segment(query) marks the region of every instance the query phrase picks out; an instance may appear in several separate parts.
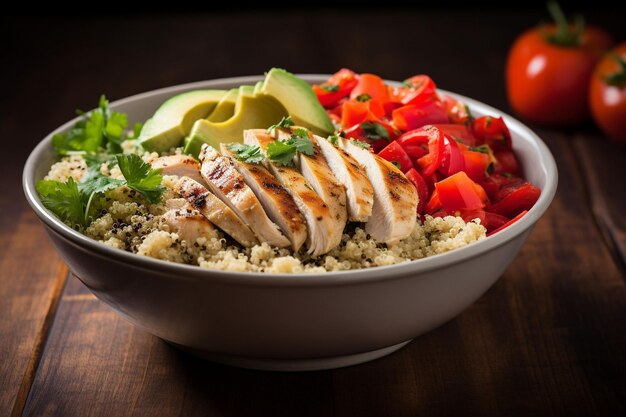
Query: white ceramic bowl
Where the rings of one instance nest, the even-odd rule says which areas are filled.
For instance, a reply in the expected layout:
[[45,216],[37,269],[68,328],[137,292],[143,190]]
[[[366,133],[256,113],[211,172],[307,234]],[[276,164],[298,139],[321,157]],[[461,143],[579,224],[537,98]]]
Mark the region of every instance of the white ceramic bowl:
[[[522,219],[501,232],[461,249],[424,259],[392,266],[323,274],[269,274],[214,271],[147,258],[105,246],[67,227],[43,206],[35,190],[35,182],[44,177],[55,158],[51,143],[52,135],[69,129],[77,119],[64,124],[41,141],[28,158],[23,172],[23,187],[30,205],[43,222],[53,243],[74,274],[100,299],[131,322],[174,345],[217,362],[244,367],[273,370],[308,370],[334,368],[365,362],[388,354],[400,348],[416,337],[450,320],[474,302],[499,278],[518,252],[536,222],[549,206],[557,186],[557,169],[552,155],[540,138],[520,122],[485,104],[452,94],[469,105],[474,114],[503,115],[512,134],[514,148],[525,169],[525,177],[542,189],[542,194],[533,208]],[[185,91],[202,88],[228,89],[243,84],[253,84],[262,77],[240,77],[187,84],[136,95],[113,103],[111,108],[128,114],[131,121],[147,120],[161,103],[171,96]],[[323,75],[303,75],[308,82],[320,82],[329,76]]]

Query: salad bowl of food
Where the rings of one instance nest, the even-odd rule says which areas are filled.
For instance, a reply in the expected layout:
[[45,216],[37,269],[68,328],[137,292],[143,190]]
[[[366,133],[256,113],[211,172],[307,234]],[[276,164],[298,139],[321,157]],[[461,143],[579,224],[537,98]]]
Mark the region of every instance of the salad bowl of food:
[[403,84],[384,82],[376,76],[343,70],[332,76],[291,74],[274,68],[264,77],[240,77],[187,84],[136,95],[110,104],[102,98],[97,109],[59,127],[36,146],[24,167],[23,184],[28,201],[71,271],[100,299],[131,322],[179,348],[217,362],[249,368],[275,370],[318,370],[351,365],[378,358],[397,350],[416,337],[448,321],[472,304],[502,275],[553,198],[557,184],[556,164],[546,145],[525,125],[480,102],[438,90],[427,76],[412,77]]

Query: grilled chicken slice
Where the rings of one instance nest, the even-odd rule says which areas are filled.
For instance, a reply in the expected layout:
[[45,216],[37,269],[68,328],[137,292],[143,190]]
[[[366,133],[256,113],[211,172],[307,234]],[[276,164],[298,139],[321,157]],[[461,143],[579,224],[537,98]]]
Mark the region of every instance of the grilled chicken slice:
[[335,146],[327,140],[318,136],[314,136],[314,139],[318,145],[332,172],[338,181],[345,186],[347,199],[348,216],[350,221],[359,222],[364,222],[368,221],[372,213],[372,209],[374,198],[374,192],[373,187],[364,170],[353,157],[344,150]]
[[389,162],[365,149],[353,144],[350,140],[340,139],[341,146],[363,166],[374,189],[374,201],[371,218],[366,224],[366,231],[379,241],[387,243],[392,243],[409,236],[415,227],[418,196],[415,188],[399,169]]
[[[299,152],[296,157],[296,165],[299,169],[301,173],[309,182],[313,189],[329,207],[331,217],[334,221],[332,232],[329,238],[330,243],[333,247],[339,245],[347,220],[346,189],[336,179],[321,151],[320,147],[310,133],[313,150],[313,155],[307,155]],[[281,129],[275,129],[274,133],[277,139],[287,140],[291,137],[291,133],[287,130]]]
[[287,247],[291,245],[290,241],[282,234],[277,226],[269,218],[255,194],[245,182],[242,175],[236,170],[232,161],[221,155],[212,147],[206,144],[200,150],[201,173],[212,192],[232,209],[253,231],[261,242],[266,242],[275,247]]
[[259,242],[251,229],[223,202],[208,191],[208,189],[193,179],[186,177],[181,177],[175,187],[175,191],[188,201],[192,208],[198,211],[212,223],[230,236],[242,245],[248,247],[253,246]]
[[209,238],[215,235],[215,228],[211,222],[197,210],[193,209],[185,199],[172,199],[175,200],[182,200],[182,202],[166,202],[166,206],[171,207],[168,211],[164,213],[162,217],[163,225],[167,226],[170,232],[177,233],[181,239],[186,241],[190,244],[195,243],[198,238],[202,237]]
[[[306,242],[309,254],[316,256],[326,253],[336,246],[335,242],[330,239],[335,232],[336,222],[332,217],[328,206],[313,189],[311,185],[297,169],[292,167],[279,165],[270,162],[266,164],[269,170],[290,194],[306,221],[308,230],[308,234]],[[265,130],[257,129],[244,130],[244,143],[251,145],[258,145],[265,155],[268,144],[275,140]]]
[[282,231],[290,241],[295,252],[299,252],[298,251],[306,239],[307,233],[305,221],[303,217],[290,194],[272,175],[263,165],[239,161],[229,149],[226,144],[221,144],[221,151],[222,155],[228,158],[233,165],[242,176],[245,182],[253,191],[259,200],[266,213],[271,220],[279,226]]
[[206,187],[206,183],[200,173],[200,164],[196,159],[188,155],[172,155],[170,156],[165,156],[155,159],[151,164],[152,168],[161,169],[163,175],[174,175],[180,177],[186,176],[198,182]]

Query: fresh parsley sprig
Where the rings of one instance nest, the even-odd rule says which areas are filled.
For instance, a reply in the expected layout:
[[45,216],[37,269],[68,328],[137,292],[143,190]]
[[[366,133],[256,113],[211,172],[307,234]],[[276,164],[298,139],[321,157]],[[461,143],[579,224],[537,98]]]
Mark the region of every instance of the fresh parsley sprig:
[[270,131],[277,129],[287,129],[295,125],[295,124],[289,115],[281,119],[279,123],[270,126],[267,130]]
[[257,145],[250,145],[239,143],[234,143],[227,146],[229,150],[234,153],[235,158],[242,162],[258,164],[264,160],[264,156],[261,151],[260,147]]
[[36,188],[43,204],[63,221],[77,230],[88,226],[92,219],[92,203],[96,197],[112,189],[125,185],[145,196],[150,203],[157,203],[166,189],[161,185],[162,177],[159,169],[153,169],[136,154],[126,155],[119,154],[115,157],[125,180],[116,179],[103,175],[100,171],[101,160],[95,157],[87,159],[88,169],[84,178],[78,183],[71,177],[65,182],[50,180],[37,181]]
[[125,136],[124,129],[128,126],[127,114],[116,112],[110,110],[108,101],[104,95],[101,95],[98,106],[94,111],[86,113],[79,111],[76,112],[84,117],[79,121],[66,133],[59,133],[54,135],[52,140],[53,146],[56,152],[61,155],[65,155],[78,152],[90,154],[94,154],[101,149],[105,149],[112,153],[122,153],[121,142],[125,140]]
[[352,142],[351,143],[359,147],[366,149],[370,148],[371,146],[369,143],[362,141],[354,139],[350,141]]
[[307,130],[302,128],[297,128],[292,133],[290,138],[286,140],[277,140],[268,144],[267,149],[267,155],[269,160],[276,163],[287,166],[294,166],[294,159],[298,152],[302,153],[309,156],[314,154],[314,149]]

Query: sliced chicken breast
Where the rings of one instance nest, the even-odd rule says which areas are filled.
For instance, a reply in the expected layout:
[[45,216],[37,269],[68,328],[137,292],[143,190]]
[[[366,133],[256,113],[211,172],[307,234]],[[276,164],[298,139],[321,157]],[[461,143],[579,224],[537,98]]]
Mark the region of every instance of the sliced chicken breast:
[[232,161],[221,155],[212,147],[206,144],[200,150],[201,173],[208,185],[210,190],[236,213],[252,230],[261,242],[266,242],[275,247],[287,247],[292,244],[281,232],[277,225],[270,220],[263,208],[259,200],[251,189],[245,182],[242,175],[236,170]]
[[[326,253],[337,245],[331,238],[336,232],[334,229],[337,222],[332,218],[329,207],[313,189],[312,185],[307,180],[296,168],[272,163],[266,161],[266,166],[285,189],[289,192],[298,208],[306,220],[308,230],[308,234],[306,242],[309,254],[316,256]],[[270,136],[266,130],[256,129],[244,130],[244,143],[251,145],[258,145],[265,155],[268,144],[275,140]]]
[[163,175],[174,175],[180,177],[186,176],[198,182],[206,187],[206,183],[200,173],[200,164],[196,159],[188,155],[171,155],[169,156],[163,156],[156,159],[151,163],[152,168],[161,169]]
[[222,155],[228,158],[232,164],[242,176],[245,182],[252,190],[256,195],[269,218],[280,227],[281,230],[290,241],[295,252],[297,252],[306,240],[307,232],[305,220],[288,191],[281,185],[263,165],[239,161],[229,149],[226,144],[221,144],[221,151]]
[[371,218],[366,224],[366,231],[379,241],[387,243],[392,243],[409,236],[415,227],[418,196],[415,188],[399,169],[389,162],[365,149],[353,144],[350,140],[340,139],[340,145],[363,166],[374,190],[374,201]]
[[350,221],[359,222],[367,222],[371,216],[374,198],[374,192],[373,187],[364,170],[353,157],[344,150],[335,146],[327,140],[318,136],[313,136],[331,170],[338,181],[345,186],[347,199],[348,217]]
[[[347,220],[347,216],[346,191],[343,185],[338,182],[325,159],[319,146],[311,134],[310,136],[313,148],[313,155],[307,155],[299,152],[296,157],[296,165],[299,169],[301,173],[309,182],[313,189],[322,199],[328,205],[332,220],[336,223],[332,227],[332,232],[329,238],[330,243],[333,247],[339,245]],[[291,137],[291,133],[287,130],[281,129],[275,129],[274,133],[277,139],[287,140]]]
[[209,220],[198,211],[194,209],[185,201],[186,204],[180,207],[172,208],[163,214],[162,218],[162,225],[167,227],[170,232],[177,233],[181,239],[191,244],[195,243],[197,239],[201,237],[210,238],[215,235],[215,228]]
[[242,245],[248,247],[253,246],[259,242],[251,229],[222,201],[210,193],[208,189],[193,179],[186,177],[181,177],[175,187],[175,191],[189,203],[193,209],[198,211],[212,223],[230,236]]

